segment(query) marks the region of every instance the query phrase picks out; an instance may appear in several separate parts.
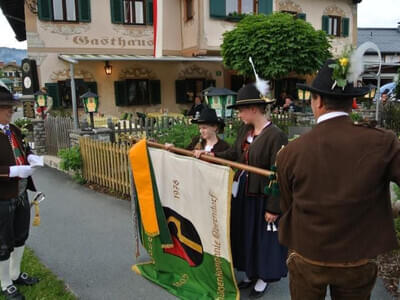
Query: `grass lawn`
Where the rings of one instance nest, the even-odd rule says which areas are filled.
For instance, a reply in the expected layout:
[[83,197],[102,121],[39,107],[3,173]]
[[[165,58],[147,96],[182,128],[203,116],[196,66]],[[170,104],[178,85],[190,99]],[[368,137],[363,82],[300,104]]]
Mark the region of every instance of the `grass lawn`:
[[[18,287],[20,291],[24,294],[27,300],[74,300],[78,298],[70,292],[66,287],[63,281],[59,279],[48,269],[40,262],[31,249],[26,248],[24,254],[22,265],[22,270],[32,276],[37,277],[41,280],[39,283],[31,287]],[[0,300],[4,300],[4,296],[0,296]]]

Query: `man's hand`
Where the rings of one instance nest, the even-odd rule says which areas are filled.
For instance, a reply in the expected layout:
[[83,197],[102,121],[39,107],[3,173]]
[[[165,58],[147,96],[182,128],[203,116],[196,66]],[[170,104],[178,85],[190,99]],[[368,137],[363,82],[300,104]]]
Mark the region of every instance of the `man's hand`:
[[35,169],[30,166],[22,165],[24,166],[10,166],[10,170],[9,177],[16,177],[23,178],[27,178],[33,174],[35,170]]
[[271,223],[275,222],[279,215],[275,215],[268,212],[265,212],[265,218],[266,222]]

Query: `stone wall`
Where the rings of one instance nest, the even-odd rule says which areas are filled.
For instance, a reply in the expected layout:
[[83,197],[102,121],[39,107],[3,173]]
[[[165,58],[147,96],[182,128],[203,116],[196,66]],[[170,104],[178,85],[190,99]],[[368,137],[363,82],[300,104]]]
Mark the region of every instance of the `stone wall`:
[[34,145],[33,152],[37,154],[37,155],[41,155],[46,154],[46,134],[44,126],[44,121],[42,120],[38,120],[34,119],[36,120],[32,120],[33,128],[33,137]]

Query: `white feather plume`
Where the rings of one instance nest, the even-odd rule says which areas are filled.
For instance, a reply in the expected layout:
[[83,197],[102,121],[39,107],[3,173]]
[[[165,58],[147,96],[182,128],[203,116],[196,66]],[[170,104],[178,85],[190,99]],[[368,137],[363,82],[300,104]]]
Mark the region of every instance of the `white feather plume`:
[[368,49],[372,49],[376,50],[379,54],[380,56],[380,51],[378,47],[374,43],[370,42],[365,42],[356,49],[353,53],[350,58],[350,66],[349,71],[346,77],[347,81],[350,82],[357,82],[358,79],[360,75],[364,72],[364,68],[363,57],[365,53]]
[[8,91],[9,91],[9,89],[4,83],[1,79],[0,81],[0,86],[4,88]]
[[267,81],[259,77],[255,69],[254,64],[251,57],[249,57],[249,61],[252,66],[255,76],[256,80],[256,84],[255,82],[256,87],[262,96],[266,97],[269,93],[270,92],[270,88],[269,81]]

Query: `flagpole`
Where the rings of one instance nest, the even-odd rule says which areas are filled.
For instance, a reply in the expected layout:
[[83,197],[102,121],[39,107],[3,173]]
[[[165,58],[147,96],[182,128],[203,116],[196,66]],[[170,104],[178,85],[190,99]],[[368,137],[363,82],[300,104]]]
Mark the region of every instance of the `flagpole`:
[[[263,169],[248,165],[231,161],[224,159],[212,156],[205,154],[201,154],[199,159],[205,161],[219,164],[239,169],[267,177],[276,173],[269,170]],[[147,145],[151,147],[156,148],[167,150],[176,153],[191,157],[193,157],[193,151],[188,150],[172,146],[167,148],[164,144],[162,144],[146,140]],[[139,141],[139,139],[132,138],[134,139],[130,139],[135,143]]]

